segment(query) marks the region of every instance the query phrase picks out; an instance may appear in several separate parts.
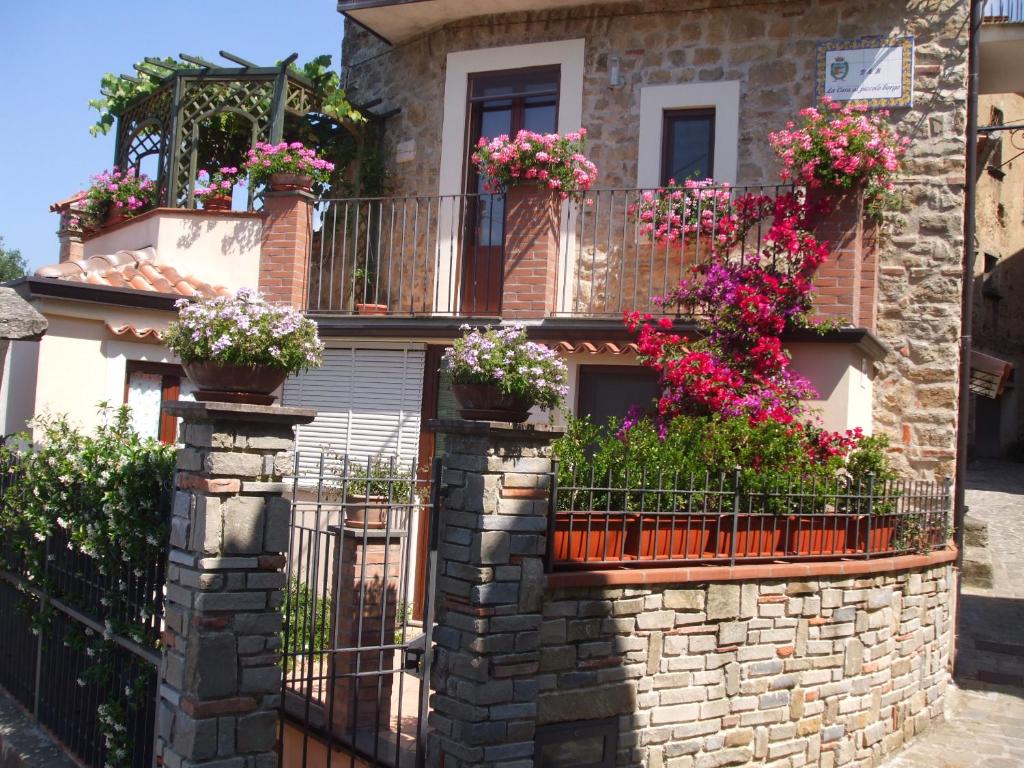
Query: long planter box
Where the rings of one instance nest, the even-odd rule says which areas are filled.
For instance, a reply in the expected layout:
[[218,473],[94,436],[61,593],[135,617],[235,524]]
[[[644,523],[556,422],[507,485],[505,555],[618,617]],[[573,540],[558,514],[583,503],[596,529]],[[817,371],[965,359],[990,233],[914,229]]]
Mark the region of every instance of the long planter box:
[[594,566],[607,563],[611,567],[624,562],[676,563],[683,561],[716,561],[732,559],[759,560],[800,557],[821,558],[881,554],[893,552],[897,519],[895,515],[853,516],[831,515],[801,516],[780,516],[768,514],[711,515],[583,512],[557,512],[553,538],[553,554],[555,563]]

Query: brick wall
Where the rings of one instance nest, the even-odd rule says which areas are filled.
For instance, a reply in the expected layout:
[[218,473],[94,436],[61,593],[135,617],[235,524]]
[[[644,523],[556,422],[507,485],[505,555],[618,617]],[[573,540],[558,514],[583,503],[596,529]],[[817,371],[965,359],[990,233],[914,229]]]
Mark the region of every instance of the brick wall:
[[809,580],[640,587],[548,589],[542,611],[537,725],[617,717],[619,737],[616,765],[652,768],[733,765],[873,765],[942,715],[950,648],[952,567],[940,565],[925,569],[863,578],[822,577]]
[[510,189],[506,197],[504,276],[501,307],[503,317],[514,319],[538,319],[550,315],[554,311],[557,279],[560,204],[557,195],[533,186],[517,186]]
[[259,289],[270,302],[300,308],[306,307],[309,270],[310,244],[312,225],[312,198],[310,194],[302,191],[266,192],[263,211],[265,215],[260,257]]

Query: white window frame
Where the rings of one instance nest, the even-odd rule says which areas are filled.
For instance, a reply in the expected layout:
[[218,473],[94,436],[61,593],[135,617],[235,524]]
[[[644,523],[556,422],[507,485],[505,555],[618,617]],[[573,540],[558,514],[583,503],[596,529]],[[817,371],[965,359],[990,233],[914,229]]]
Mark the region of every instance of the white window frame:
[[713,108],[715,113],[714,158],[714,179],[719,182],[736,184],[738,146],[740,81],[721,81],[723,82],[661,85],[641,87],[640,96],[640,117],[637,186],[641,188],[659,187],[661,173],[664,115],[666,111]]
[[[447,55],[446,68],[438,194],[444,196],[455,196],[463,193],[468,134],[467,112],[469,79],[471,74],[556,65],[560,66],[560,76],[557,132],[564,133],[582,128],[585,38],[454,52]],[[434,295],[439,304],[452,306],[458,290],[455,260],[459,251],[457,218],[458,212],[454,197],[444,197],[439,203],[437,211],[438,251],[436,261]],[[568,258],[559,264],[558,296],[564,295],[564,286],[573,266]],[[567,229],[569,207],[563,204],[563,232]]]

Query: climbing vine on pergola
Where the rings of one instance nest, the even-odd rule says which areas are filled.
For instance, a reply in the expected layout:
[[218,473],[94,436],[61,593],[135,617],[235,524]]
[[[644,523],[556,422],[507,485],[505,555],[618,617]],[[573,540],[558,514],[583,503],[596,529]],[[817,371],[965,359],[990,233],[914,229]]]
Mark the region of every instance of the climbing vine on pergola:
[[[291,66],[298,56],[294,53],[274,67],[262,67],[222,50],[219,55],[236,66],[219,66],[200,57],[180,54],[180,62],[150,58],[134,67],[144,79],[121,74],[121,79],[141,86],[156,80],[157,86],[128,103],[117,114],[115,165],[123,169],[134,168],[139,172],[146,157],[156,156],[156,177],[159,205],[193,207],[193,182],[200,169],[242,162],[241,154],[258,141],[278,142],[286,137],[286,117],[302,118],[322,108],[323,90]],[[216,123],[218,130],[209,129]]]

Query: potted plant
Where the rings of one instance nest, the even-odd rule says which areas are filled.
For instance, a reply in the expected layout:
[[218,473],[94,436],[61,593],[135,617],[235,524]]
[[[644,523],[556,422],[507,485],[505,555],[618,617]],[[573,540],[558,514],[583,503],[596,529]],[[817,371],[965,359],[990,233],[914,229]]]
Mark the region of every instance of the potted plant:
[[306,147],[300,142],[283,142],[276,144],[258,142],[248,151],[244,167],[252,184],[267,184],[272,191],[302,190],[311,191],[316,184],[320,188],[327,183],[334,168],[334,164],[319,157],[315,150]]
[[389,510],[404,507],[411,503],[413,494],[413,484],[410,470],[400,465],[394,457],[388,458],[377,456],[362,462],[346,463],[341,483],[345,489],[344,510],[344,525],[350,527],[378,529],[390,528],[393,532],[405,529],[405,517],[389,517]]
[[888,110],[870,111],[866,105],[841,105],[825,98],[820,107],[809,107],[800,111],[800,124],[790,120],[783,130],[769,134],[769,142],[783,164],[781,173],[782,181],[806,184],[812,214],[824,214],[836,207],[843,195],[863,193],[866,211],[875,218],[896,204],[893,177],[901,170],[902,158],[910,142],[909,138],[899,136],[888,123]]
[[388,311],[388,304],[367,301],[367,297],[371,295],[377,299],[376,275],[371,266],[358,266],[353,270],[354,292],[356,299],[355,310],[358,315],[386,315]]
[[556,352],[543,345],[528,341],[525,329],[520,323],[481,331],[463,325],[464,335],[445,351],[444,363],[452,378],[452,391],[458,401],[462,418],[504,421],[520,423],[528,418],[531,407],[538,406],[545,410],[559,407],[567,393],[567,370],[565,364]]
[[233,187],[237,184],[244,184],[244,179],[238,178],[238,169],[234,167],[221,167],[217,172],[211,173],[204,169],[199,171],[193,194],[195,199],[203,204],[203,210],[220,211],[231,211]]
[[502,135],[490,140],[481,137],[472,159],[485,183],[488,192],[503,192],[515,187],[525,185],[556,194],[561,198],[582,201],[597,177],[597,168],[583,153],[586,130],[581,128],[578,132],[571,132],[562,136],[558,134],[541,134],[524,130],[519,131],[514,138]]
[[155,184],[144,174],[138,174],[133,167],[122,172],[116,167],[110,171],[105,171],[92,177],[92,183],[86,192],[81,204],[82,223],[92,230],[112,225],[142,213],[156,203],[157,192]]
[[242,288],[234,296],[182,299],[176,303],[180,317],[164,332],[163,341],[180,358],[186,372],[198,389],[197,399],[271,404],[275,398],[272,394],[289,375],[320,364],[323,348],[314,322],[293,309],[270,305],[254,290]]

